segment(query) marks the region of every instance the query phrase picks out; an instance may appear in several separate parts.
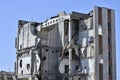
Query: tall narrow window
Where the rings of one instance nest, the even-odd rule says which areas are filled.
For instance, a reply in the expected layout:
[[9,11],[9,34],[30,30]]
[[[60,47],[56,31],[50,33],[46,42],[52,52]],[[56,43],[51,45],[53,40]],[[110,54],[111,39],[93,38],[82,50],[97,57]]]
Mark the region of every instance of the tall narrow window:
[[109,62],[112,58],[111,52],[108,53],[109,57]]
[[102,54],[102,49],[103,51],[102,47],[103,49],[102,45],[103,47],[102,43],[103,45],[102,36],[103,35],[99,35],[98,37],[99,41],[99,54]]
[[64,23],[64,34],[65,36],[68,35],[69,23],[70,22],[66,21]]
[[102,26],[102,8],[98,7],[98,24]]
[[23,75],[23,70],[21,70],[21,75]]
[[111,77],[112,73],[112,67],[109,66],[109,74]]
[[69,66],[67,65],[65,65],[65,73],[68,73],[69,71]]
[[20,60],[20,66],[22,69],[22,60]]
[[99,63],[99,80],[103,80],[103,64]]
[[108,22],[108,30],[111,30],[111,24],[112,23]]
[[111,37],[108,37],[108,44],[111,45]]
[[30,68],[30,64],[26,64],[28,65],[26,66],[28,71]]

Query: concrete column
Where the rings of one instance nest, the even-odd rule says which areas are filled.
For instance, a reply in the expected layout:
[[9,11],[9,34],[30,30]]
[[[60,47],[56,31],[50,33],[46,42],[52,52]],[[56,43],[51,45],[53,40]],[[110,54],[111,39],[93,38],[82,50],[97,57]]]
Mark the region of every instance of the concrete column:
[[109,71],[109,67],[108,54],[108,22],[107,13],[107,9],[106,8],[102,8],[102,26],[103,40],[103,47],[102,45],[103,49],[103,80],[108,80],[109,78],[109,73],[108,75]]
[[94,10],[93,23],[94,37],[95,38],[94,43],[94,60],[95,58],[94,67],[95,73],[94,74],[95,76],[93,80],[99,80],[99,73],[98,75],[99,71],[99,53],[98,40],[98,7],[95,7]]
[[[72,51],[70,47],[69,49],[69,75],[73,74],[72,73]],[[72,34],[72,22],[70,17],[69,22],[69,46],[71,47]]]
[[15,54],[17,54],[16,59],[17,60],[16,63],[16,74],[14,75],[18,76],[18,52]]
[[111,33],[112,39],[112,80],[116,80],[116,43],[115,30],[115,11],[113,10],[111,10],[111,31],[112,35]]

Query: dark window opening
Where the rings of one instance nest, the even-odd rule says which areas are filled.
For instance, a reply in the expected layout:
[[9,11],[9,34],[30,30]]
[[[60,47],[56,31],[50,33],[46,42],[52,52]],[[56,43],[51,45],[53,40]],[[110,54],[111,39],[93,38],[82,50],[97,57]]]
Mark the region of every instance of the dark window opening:
[[109,75],[112,75],[112,67],[109,66]]
[[87,66],[84,66],[84,69],[87,69]]
[[64,56],[66,57],[69,56],[69,51],[65,52]]
[[45,51],[48,52],[48,49],[46,47]]
[[56,54],[58,51],[59,50],[56,50]]
[[51,52],[54,53],[54,50]]
[[108,30],[111,30],[111,24],[112,23],[108,22]]
[[80,20],[85,20],[82,18],[80,18]]
[[22,76],[23,74],[23,69],[21,72]]
[[56,18],[56,23],[58,21]]
[[102,54],[103,50],[103,40],[101,39],[103,39],[102,35],[100,35],[98,36],[99,42],[99,54]]
[[109,60],[113,59],[112,58],[111,52],[109,52],[108,56],[109,54]]
[[75,54],[75,50],[73,48],[72,53]]
[[101,25],[102,25],[102,8],[98,7],[98,24]]
[[22,60],[20,60],[20,66],[22,69]]
[[22,49],[22,45],[20,45],[20,49]]
[[50,21],[50,24],[52,24],[52,21]]
[[111,37],[108,37],[108,44],[111,45]]
[[46,73],[47,73],[46,69],[45,72]]
[[42,60],[46,60],[46,57],[44,56],[40,59]]
[[53,24],[55,21],[56,20],[53,20]]
[[90,37],[89,38],[89,43],[93,43],[94,38],[92,36]]
[[79,31],[79,20],[75,19],[77,20],[74,20],[75,27],[75,31],[78,35]]
[[37,35],[37,30],[35,28],[34,33],[34,35]]
[[65,36],[68,35],[69,23],[70,22],[66,21],[64,23],[64,34]]
[[79,80],[83,80],[80,76],[78,79]]
[[79,66],[76,66],[76,72],[79,68]]
[[99,80],[103,80],[103,64],[99,63]]
[[27,64],[27,70],[31,69],[30,68],[30,64]]
[[75,19],[73,19],[73,27],[72,28],[74,32],[72,35],[72,38],[74,38],[74,41],[77,42],[79,34],[79,20]]
[[69,65],[65,65],[65,73],[68,73],[69,71]]

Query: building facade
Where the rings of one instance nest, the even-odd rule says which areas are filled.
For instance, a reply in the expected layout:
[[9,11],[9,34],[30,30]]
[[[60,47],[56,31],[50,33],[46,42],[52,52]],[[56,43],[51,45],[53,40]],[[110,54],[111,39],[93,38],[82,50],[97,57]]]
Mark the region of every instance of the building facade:
[[12,72],[0,71],[0,80],[16,80],[16,78],[15,73]]
[[76,12],[73,12],[69,14],[67,14],[64,12],[59,13],[57,16],[54,16],[47,20],[41,23],[39,22],[34,22],[19,20],[18,25],[18,32],[16,40],[16,53],[17,57],[16,64],[16,71],[17,79],[20,80],[116,80],[116,63],[115,32],[115,11],[111,9],[100,7],[95,6],[94,9],[87,14],[80,13]]

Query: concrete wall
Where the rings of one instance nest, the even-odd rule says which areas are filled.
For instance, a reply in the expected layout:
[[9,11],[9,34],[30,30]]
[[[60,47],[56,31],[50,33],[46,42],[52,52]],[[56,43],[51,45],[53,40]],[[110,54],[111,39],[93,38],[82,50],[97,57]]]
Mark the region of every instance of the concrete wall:
[[18,44],[19,48],[18,47],[19,50],[22,49],[34,46],[38,43],[38,40],[36,34],[37,34],[36,29],[36,27],[30,24],[32,23],[29,22],[27,23],[26,23],[22,25],[20,25],[21,27],[19,29],[18,35],[18,39],[19,43],[18,41],[19,46]]
[[[95,76],[96,80],[116,80],[116,75],[115,77],[116,70],[115,66],[116,67],[115,63],[116,65],[115,55],[116,57],[115,46],[115,32],[114,17],[114,10],[102,7],[95,7],[94,12],[94,20],[93,18],[95,33],[95,53],[96,53],[95,55],[96,59],[95,59],[96,61],[95,62],[96,66],[95,64],[95,69],[96,73],[98,73],[96,76],[96,78]],[[109,61],[109,56],[111,56],[112,53],[112,55],[113,57],[112,56],[112,61],[110,59]],[[112,62],[112,70],[111,68],[110,70],[111,65]],[[101,39],[97,39],[99,38],[100,35],[101,37]],[[110,75],[111,73],[112,71],[112,76]],[[101,67],[102,64],[103,67]],[[111,43],[112,40],[112,45]],[[114,45],[114,49],[113,47]],[[110,53],[111,53],[111,54],[108,54]],[[101,65],[99,65],[100,63]],[[101,72],[99,73],[97,72]]]
[[[24,53],[21,57],[18,58],[18,76],[29,75],[31,75],[31,61],[32,57],[31,59],[31,54],[29,54],[29,51],[28,53]],[[27,64],[29,64],[29,68],[27,70]],[[30,55],[27,55],[28,54]],[[24,56],[25,55],[27,56]],[[21,65],[23,66],[20,66]]]
[[[67,59],[62,59],[64,60],[60,61],[59,69],[60,73],[65,74],[65,65],[68,65],[69,67],[69,60]],[[72,73],[75,73],[76,71],[76,66],[79,66],[80,62],[79,64],[79,60],[72,60]]]

